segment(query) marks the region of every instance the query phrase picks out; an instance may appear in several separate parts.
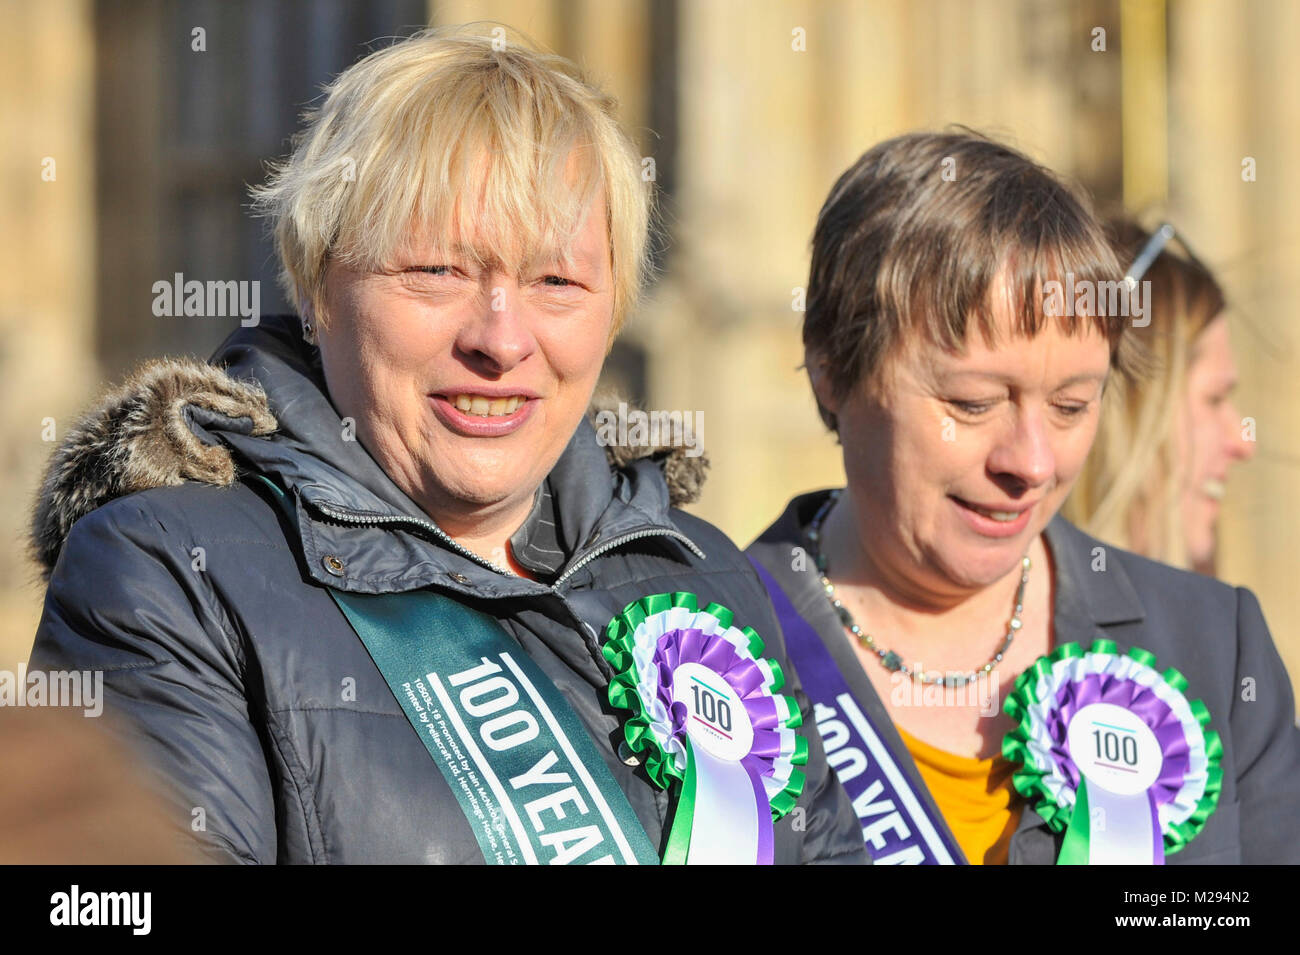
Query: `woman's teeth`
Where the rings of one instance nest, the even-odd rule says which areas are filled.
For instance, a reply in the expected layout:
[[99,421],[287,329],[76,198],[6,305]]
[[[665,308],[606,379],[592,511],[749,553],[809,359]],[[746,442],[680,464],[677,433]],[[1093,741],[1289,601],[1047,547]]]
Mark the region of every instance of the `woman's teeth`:
[[965,506],[979,514],[1000,522],[1012,522],[1019,518],[1023,512],[1013,511],[988,510],[977,506],[965,501],[961,501]]
[[1202,493],[1206,496],[1214,500],[1221,500],[1224,496],[1226,488],[1224,483],[1215,479],[1207,479],[1202,485]]
[[458,410],[477,416],[502,416],[512,414],[528,399],[523,396],[511,396],[507,398],[490,398],[478,395],[458,394],[452,402]]

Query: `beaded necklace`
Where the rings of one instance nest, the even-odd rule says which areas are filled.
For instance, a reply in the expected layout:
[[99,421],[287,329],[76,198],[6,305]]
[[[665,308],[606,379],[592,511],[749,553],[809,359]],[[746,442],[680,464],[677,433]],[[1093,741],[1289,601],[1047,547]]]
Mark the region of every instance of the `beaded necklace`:
[[1022,558],[1021,577],[1016,593],[1014,608],[1006,635],[991,658],[979,670],[945,675],[937,670],[926,671],[910,668],[898,653],[877,646],[874,637],[862,630],[836,594],[834,586],[827,577],[827,559],[820,549],[820,540],[822,524],[841,493],[838,489],[833,491],[809,524],[806,534],[823,589],[842,624],[862,643],[875,654],[885,668],[893,672],[901,672],[921,684],[942,684],[949,687],[960,688],[991,672],[999,665],[1016,634],[1022,627],[1023,599],[1031,562],[1027,555]]

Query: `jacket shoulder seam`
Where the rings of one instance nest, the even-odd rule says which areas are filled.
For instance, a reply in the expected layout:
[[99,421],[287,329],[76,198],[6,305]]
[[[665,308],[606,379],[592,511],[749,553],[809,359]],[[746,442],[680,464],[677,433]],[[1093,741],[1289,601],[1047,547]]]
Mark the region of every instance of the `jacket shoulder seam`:
[[[150,488],[110,501],[86,515],[87,519],[93,515],[103,520],[119,522],[118,516],[112,510],[133,507],[137,517],[151,523],[161,534],[161,538],[182,541],[190,545],[186,552],[192,552],[193,547],[200,546],[184,511],[171,510],[185,522],[181,525],[174,524],[170,530],[151,500],[146,498],[152,491],[167,490],[163,488]],[[202,579],[197,587],[188,587],[184,577],[172,574],[178,585],[199,597],[221,629],[221,634],[234,658],[241,681],[246,680],[246,659],[243,643],[232,625],[224,605],[217,595],[207,574],[203,573],[198,575]]]
[[405,718],[403,714],[372,709],[342,706],[313,705],[315,706],[285,706],[265,710],[269,714],[275,714],[317,712],[343,712],[392,718]]
[[[94,667],[98,671],[106,673],[112,672],[123,673],[131,671],[152,669],[168,664],[180,666],[185,666],[172,656],[159,659],[154,659],[144,662],[109,665]],[[248,698],[227,686],[198,677],[198,682],[210,689],[217,691],[242,703],[248,703]]]

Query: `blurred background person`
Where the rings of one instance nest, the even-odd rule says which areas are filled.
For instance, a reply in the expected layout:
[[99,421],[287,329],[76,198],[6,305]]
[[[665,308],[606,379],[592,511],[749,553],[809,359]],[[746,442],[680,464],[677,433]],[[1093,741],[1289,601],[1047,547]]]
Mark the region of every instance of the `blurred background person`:
[[1217,280],[1167,223],[1152,233],[1122,213],[1107,222],[1122,263],[1150,262],[1137,280],[1150,282],[1146,327],[1133,330],[1146,343],[1152,360],[1147,380],[1132,388],[1119,382],[1107,393],[1096,442],[1063,513],[1093,536],[1165,563],[1209,575],[1216,574],[1217,525],[1230,466],[1255,454],[1254,427],[1242,418],[1232,399],[1239,377],[1230,342],[1226,295]]
[[[140,754],[122,741],[121,726],[106,727],[68,707],[0,707],[0,843],[0,865],[196,864],[204,861],[192,834],[177,826],[153,787],[166,784],[161,780],[145,785],[148,769]],[[197,811],[189,823],[196,833],[207,823]]]

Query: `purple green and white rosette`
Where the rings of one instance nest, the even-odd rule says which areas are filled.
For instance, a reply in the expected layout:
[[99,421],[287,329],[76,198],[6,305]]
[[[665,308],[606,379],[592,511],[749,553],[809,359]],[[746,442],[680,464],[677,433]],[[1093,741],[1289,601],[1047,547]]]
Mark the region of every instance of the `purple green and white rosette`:
[[658,786],[677,789],[677,804],[663,859],[666,864],[772,864],[774,822],[793,808],[806,780],[799,767],[808,759],[807,740],[796,731],[803,719],[794,699],[780,693],[785,679],[778,664],[763,657],[764,643],[751,627],[734,627],[732,611],[714,602],[701,609],[694,593],[679,592],[647,596],[629,605],[609,623],[603,654],[616,673],[608,691],[612,705],[630,711],[623,730],[629,749],[643,757],[647,773]]
[[1039,659],[1019,677],[1003,708],[1019,724],[1003,738],[1003,757],[1020,764],[1013,774],[1014,785],[1056,832],[1065,832],[1058,864],[1161,864],[1195,837],[1216,807],[1222,782],[1222,746],[1218,734],[1209,730],[1210,714],[1202,701],[1186,699],[1186,679],[1173,668],[1158,671],[1153,653],[1136,647],[1121,655],[1115,642],[1098,639],[1086,652],[1072,642]]

